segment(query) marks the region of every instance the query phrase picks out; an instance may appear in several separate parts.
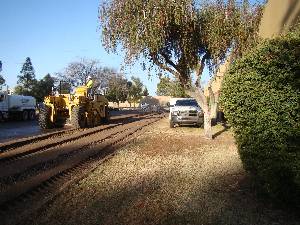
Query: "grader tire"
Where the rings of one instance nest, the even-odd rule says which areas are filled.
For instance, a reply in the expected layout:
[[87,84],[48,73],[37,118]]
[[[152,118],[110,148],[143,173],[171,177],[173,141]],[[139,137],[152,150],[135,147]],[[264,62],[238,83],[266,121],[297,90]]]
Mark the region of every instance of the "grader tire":
[[53,128],[53,124],[50,119],[51,113],[51,111],[49,107],[45,106],[40,109],[39,116],[39,126],[43,129],[49,129]]
[[86,127],[86,120],[85,111],[83,107],[78,106],[74,106],[71,113],[71,124],[76,128],[82,128]]

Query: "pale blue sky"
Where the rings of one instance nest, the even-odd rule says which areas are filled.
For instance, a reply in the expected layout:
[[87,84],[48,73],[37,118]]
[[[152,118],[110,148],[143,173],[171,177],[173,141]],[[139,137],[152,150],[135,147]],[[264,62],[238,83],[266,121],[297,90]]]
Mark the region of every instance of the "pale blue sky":
[[[98,10],[99,0],[29,0],[25,1],[21,0],[0,0],[0,27],[1,31],[0,40],[0,59],[3,63],[3,71],[1,72],[10,88],[15,86],[19,72],[23,63],[25,62],[26,57],[30,57],[36,72],[36,77],[39,79],[48,73],[52,74],[63,70],[69,62],[76,60],[82,57],[97,59],[104,66],[114,67],[119,70],[123,61],[121,55],[107,54],[103,48],[101,43],[98,19]],[[132,75],[139,76],[150,91],[150,94],[154,95],[156,90],[157,79],[154,75],[149,81],[147,73],[142,70],[139,64],[125,71],[128,78]]]

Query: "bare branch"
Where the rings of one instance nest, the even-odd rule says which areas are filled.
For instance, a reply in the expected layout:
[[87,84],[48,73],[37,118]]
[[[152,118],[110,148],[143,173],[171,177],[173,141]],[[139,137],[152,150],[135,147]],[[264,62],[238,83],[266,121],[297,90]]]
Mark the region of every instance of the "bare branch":
[[159,60],[154,54],[151,54],[151,57],[154,63],[162,69],[167,71],[174,75],[178,80],[180,75],[179,72],[176,71],[171,68],[165,64],[164,64],[161,62]]
[[166,62],[167,63],[173,67],[174,69],[178,71],[178,68],[176,64],[164,53],[159,53],[162,55]]

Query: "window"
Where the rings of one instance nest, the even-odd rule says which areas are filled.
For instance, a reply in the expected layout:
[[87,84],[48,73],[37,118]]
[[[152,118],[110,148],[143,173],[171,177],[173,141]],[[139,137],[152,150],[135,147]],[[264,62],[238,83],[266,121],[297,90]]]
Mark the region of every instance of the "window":
[[197,104],[196,100],[190,99],[188,100],[177,100],[175,105],[178,106],[198,106],[198,102]]

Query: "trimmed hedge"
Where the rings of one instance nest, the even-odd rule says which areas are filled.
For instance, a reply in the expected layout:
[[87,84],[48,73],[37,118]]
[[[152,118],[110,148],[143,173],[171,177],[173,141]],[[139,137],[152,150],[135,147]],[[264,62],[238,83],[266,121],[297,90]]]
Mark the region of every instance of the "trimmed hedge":
[[298,208],[300,203],[300,105],[300,28],[297,31],[291,32],[286,35],[271,40],[267,40],[260,44],[254,49],[232,65],[225,78],[222,88],[221,102],[226,117],[233,128],[241,159],[246,170],[250,171],[258,181],[259,187],[273,199],[282,202],[294,203]]

